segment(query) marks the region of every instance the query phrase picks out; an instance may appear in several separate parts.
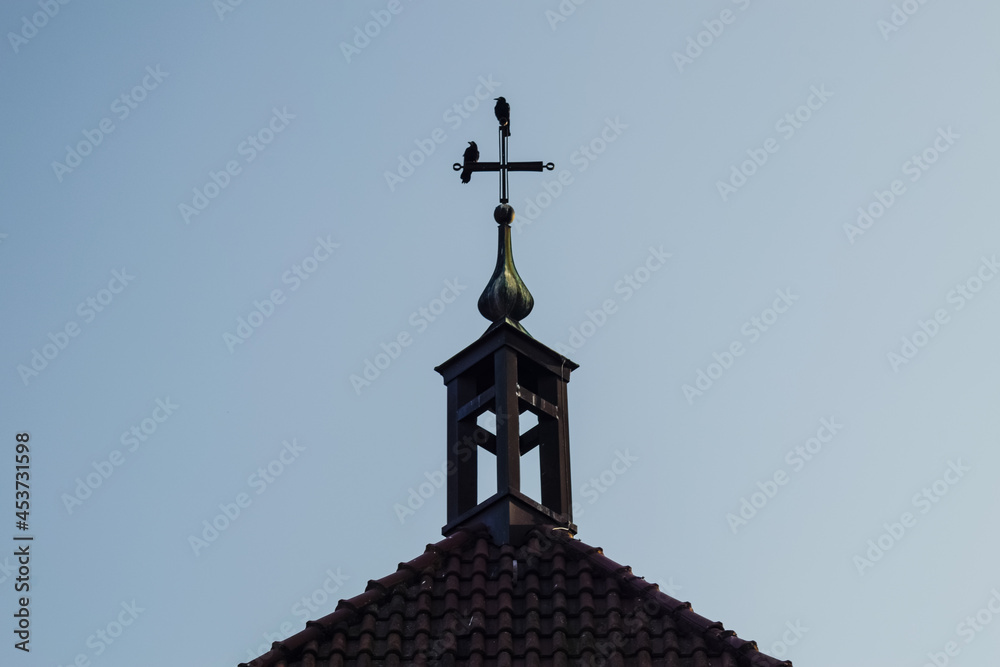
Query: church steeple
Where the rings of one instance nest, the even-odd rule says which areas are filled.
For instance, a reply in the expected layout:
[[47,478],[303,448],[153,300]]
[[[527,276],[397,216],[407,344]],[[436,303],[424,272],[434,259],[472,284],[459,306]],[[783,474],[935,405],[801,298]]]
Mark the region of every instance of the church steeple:
[[[572,518],[572,505],[567,396],[569,375],[578,365],[530,337],[520,322],[533,308],[533,298],[515,269],[511,249],[511,223],[515,215],[507,196],[507,172],[553,170],[553,163],[507,161],[507,138],[509,134],[509,108],[504,101],[504,109],[498,113],[501,162],[489,163],[468,160],[452,167],[468,174],[477,171],[500,171],[500,203],[493,212],[499,235],[496,268],[478,302],[479,312],[492,324],[478,340],[436,368],[448,389],[447,426],[447,522],[442,533],[448,537],[462,528],[481,523],[487,526],[495,542],[518,544],[532,527],[542,525],[562,527],[576,533]],[[541,498],[530,498],[521,491],[521,457],[538,446]],[[478,459],[481,449],[496,455],[496,493],[478,503]],[[496,415],[496,434],[477,425],[478,418],[488,410]],[[519,417],[527,411],[537,416],[538,424],[521,434]]]

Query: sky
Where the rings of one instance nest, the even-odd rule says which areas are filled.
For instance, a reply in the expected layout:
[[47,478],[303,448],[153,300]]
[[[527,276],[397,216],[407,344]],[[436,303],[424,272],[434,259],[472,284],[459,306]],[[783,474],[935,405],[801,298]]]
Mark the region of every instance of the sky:
[[445,461],[445,389],[435,367],[480,337],[488,325],[475,308],[496,257],[496,175],[477,172],[466,186],[452,169],[470,140],[496,161],[494,97],[511,103],[510,160],[554,162],[554,171],[510,175],[514,258],[536,306],[522,324],[536,339],[581,364],[568,385],[573,489],[578,537],[774,656],[802,665],[988,665],[1000,654],[999,492],[1000,242],[995,194],[1000,140],[996,2],[843,1],[834,4],[745,0],[698,2],[297,2],[182,0],[165,4],[11,0],[0,6],[3,148],[0,164],[0,312],[4,314],[0,393],[0,507],[7,507],[0,536],[0,664],[32,666],[233,665],[260,654],[441,539],[446,492],[434,484]]

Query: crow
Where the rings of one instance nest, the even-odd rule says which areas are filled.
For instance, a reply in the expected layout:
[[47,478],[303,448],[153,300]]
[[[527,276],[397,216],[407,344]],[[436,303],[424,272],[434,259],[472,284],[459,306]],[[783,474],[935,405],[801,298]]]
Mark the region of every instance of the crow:
[[510,113],[510,106],[503,97],[494,98],[497,102],[494,109],[496,117],[501,127],[503,127],[503,136],[510,136],[510,127],[509,123]]
[[470,183],[472,171],[468,167],[468,166],[477,162],[479,158],[479,153],[477,145],[475,142],[469,141],[469,146],[464,153],[464,166],[466,167],[461,174],[461,179],[462,183]]

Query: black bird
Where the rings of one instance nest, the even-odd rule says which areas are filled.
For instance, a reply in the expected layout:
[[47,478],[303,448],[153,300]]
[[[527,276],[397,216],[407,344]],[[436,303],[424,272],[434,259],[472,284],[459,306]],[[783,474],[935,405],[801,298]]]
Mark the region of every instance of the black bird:
[[503,127],[503,136],[510,136],[510,127],[509,123],[510,113],[510,106],[503,97],[494,98],[497,102],[494,109],[496,117],[501,127]]
[[472,171],[467,167],[479,161],[479,153],[477,145],[475,142],[469,141],[469,146],[465,151],[463,156],[465,169],[464,168],[461,174],[461,181],[464,183],[469,183],[471,179],[471,175]]

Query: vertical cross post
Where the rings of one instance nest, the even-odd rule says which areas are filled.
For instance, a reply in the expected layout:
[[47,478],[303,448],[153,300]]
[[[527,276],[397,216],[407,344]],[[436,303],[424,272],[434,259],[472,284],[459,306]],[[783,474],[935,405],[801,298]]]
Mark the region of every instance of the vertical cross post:
[[499,200],[501,204],[506,204],[509,202],[508,197],[508,171],[509,167],[507,157],[507,138],[505,135],[503,126],[498,127],[499,141],[500,163],[500,189]]

